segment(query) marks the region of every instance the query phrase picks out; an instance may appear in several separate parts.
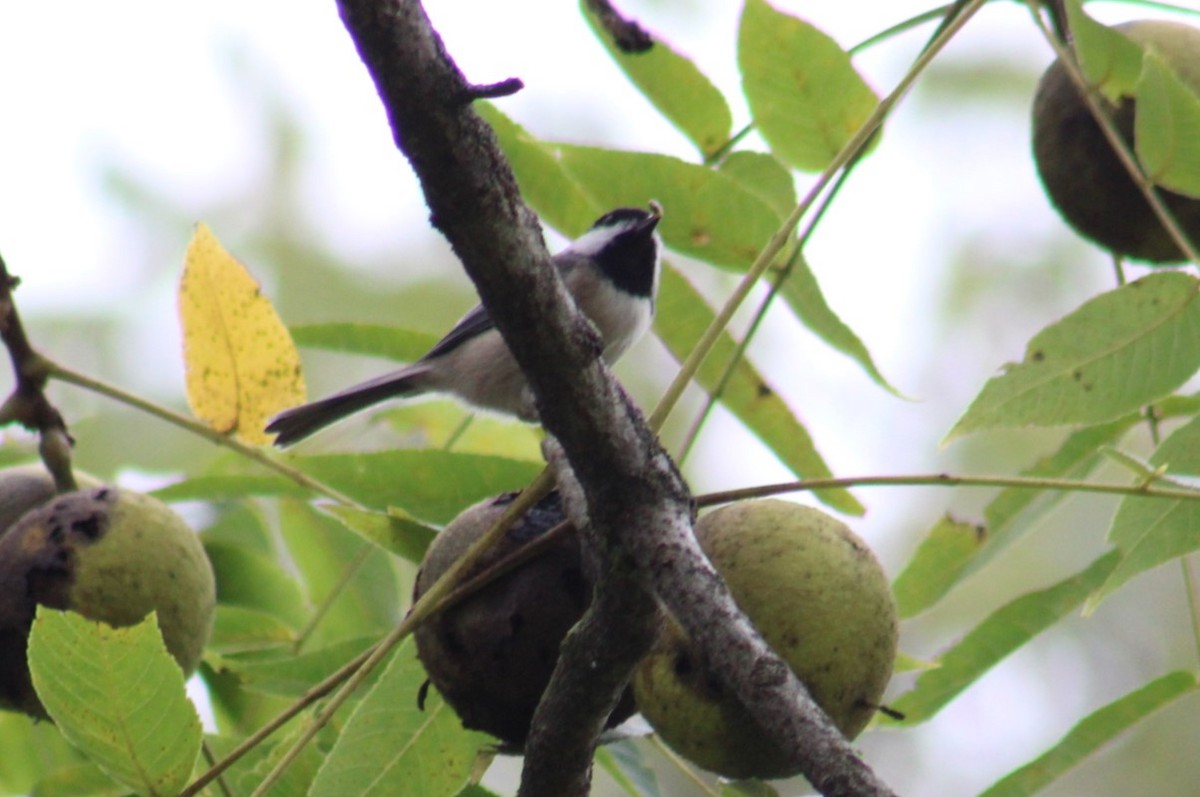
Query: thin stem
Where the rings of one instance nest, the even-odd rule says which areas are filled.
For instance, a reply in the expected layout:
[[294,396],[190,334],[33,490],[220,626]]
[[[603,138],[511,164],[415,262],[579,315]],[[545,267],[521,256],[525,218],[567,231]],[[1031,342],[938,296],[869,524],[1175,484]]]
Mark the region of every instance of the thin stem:
[[746,125],[733,135],[719,147],[711,153],[706,155],[703,162],[705,166],[711,166],[719,162],[743,139],[753,131],[754,127],[753,122]]
[[670,761],[682,775],[686,777],[702,792],[709,797],[720,797],[721,793],[717,791],[697,773],[694,767],[671,749],[656,734],[649,737],[652,742],[662,755]]
[[299,653],[320,624],[326,617],[333,606],[349,586],[355,577],[368,560],[375,547],[373,544],[364,541],[353,559],[346,567],[338,582],[323,599],[317,607],[305,626],[298,635],[293,645],[293,653]]
[[972,0],[921,53],[893,91],[879,102],[868,118],[835,156],[814,184],[760,253],[742,280],[718,313],[681,367],[648,420],[651,429],[659,430],[699,368],[757,281],[789,242],[792,231],[837,173],[863,150],[896,103],[900,100],[932,60],[986,0]]
[[48,360],[46,365],[49,377],[89,390],[145,412],[164,421],[193,433],[215,444],[232,450],[302,486],[346,506],[367,510],[365,506],[334,488],[285,463],[278,460],[259,448],[247,445],[230,436],[218,432],[198,421],[141,398],[120,388],[73,371],[54,362]]
[[353,674],[369,657],[375,648],[371,647],[343,666],[306,692],[295,702],[244,740],[225,756],[183,790],[177,797],[194,797],[210,783],[262,742],[305,709],[328,694]]
[[1120,0],[1121,4],[1139,6],[1147,8],[1197,16],[1200,16],[1200,9],[1154,0]]
[[944,473],[896,476],[862,476],[801,480],[704,494],[696,498],[698,506],[710,506],[748,499],[794,492],[807,492],[834,489],[878,486],[991,487],[1107,494],[1200,501],[1200,490],[1178,487],[1156,487],[1144,480],[1134,484],[1099,483],[1065,479],[1034,477],[964,476]]
[[[201,748],[203,757],[210,767],[216,763],[215,757],[207,740],[203,740]],[[233,797],[232,793],[225,781],[223,777],[217,776],[216,781],[217,787],[225,797]]]
[[477,417],[475,413],[468,413],[451,433],[442,448],[445,451],[450,451],[467,431]]
[[848,49],[849,54],[855,55],[881,42],[926,23],[943,17],[953,7],[952,3],[934,8],[911,17],[884,30],[873,35]]
[[708,393],[704,405],[686,434],[680,446],[677,461],[681,466],[685,461],[698,437],[703,425],[733,376],[739,363],[744,359],[745,353],[771,305],[785,282],[791,275],[797,260],[803,257],[803,248],[811,237],[820,221],[845,183],[858,159],[856,158],[847,165],[815,211],[809,223],[799,236],[784,267],[779,270],[769,288],[768,293],[760,305],[746,332],[738,343],[714,389]]
[[329,721],[335,713],[387,655],[422,621],[443,607],[452,594],[463,574],[473,568],[483,554],[492,548],[516,521],[530,508],[553,489],[554,481],[550,470],[546,469],[512,502],[488,532],[473,543],[467,550],[415,603],[404,620],[370,651],[370,655],[360,662],[350,677],[333,696],[253,792],[251,797],[262,797],[294,761],[304,748]]
[[1186,594],[1194,646],[1196,647],[1197,663],[1200,664],[1200,583],[1196,573],[1198,557],[1193,554],[1188,556],[1181,557],[1180,561]]

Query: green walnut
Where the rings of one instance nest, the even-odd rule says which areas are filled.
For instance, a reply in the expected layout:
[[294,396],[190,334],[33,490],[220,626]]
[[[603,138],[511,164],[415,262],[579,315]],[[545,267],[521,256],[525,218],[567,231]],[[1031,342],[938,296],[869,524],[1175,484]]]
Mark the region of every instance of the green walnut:
[[[1040,79],[1033,106],[1033,150],[1038,171],[1052,203],[1075,230],[1113,253],[1158,264],[1184,261],[1185,255],[1169,236],[1109,144],[1062,64],[1056,60]],[[1140,20],[1119,25],[1115,28],[1142,48],[1154,50],[1192,91],[1200,92],[1200,30],[1177,22]],[[1162,199],[1192,243],[1200,243],[1200,199],[1160,189]],[[1126,97],[1118,104],[1102,101],[1126,144],[1133,148],[1136,101]]]
[[[593,583],[582,566],[580,540],[573,530],[537,556],[488,584],[473,595],[424,622],[413,632],[418,653],[431,681],[467,727],[494,735],[512,749],[523,748],[535,710],[554,670],[562,641],[590,603]],[[516,494],[507,494],[478,503],[464,511],[437,536],[428,549],[416,581],[414,599],[419,598],[503,513]],[[524,515],[468,576],[481,571],[549,531],[566,519],[554,492]],[[628,689],[607,723],[610,728],[633,714],[632,696]]]
[[187,675],[196,669],[211,631],[215,607],[215,584],[211,566],[196,535],[170,508],[154,498],[122,488],[103,486],[62,495],[27,513],[0,538],[0,708],[16,709],[37,717],[47,716],[31,685],[25,654],[29,632],[37,605],[73,610],[86,617],[115,626],[127,626],[140,622],[154,610],[167,648]]
[[[873,717],[891,675],[897,647],[897,613],[887,579],[872,551],[846,525],[818,510],[772,499],[734,503],[703,516],[695,526],[698,540],[745,613],[776,652],[789,664],[815,700],[847,738],[855,738]],[[667,621],[651,653],[639,666],[632,681],[638,708],[668,746],[700,766],[728,778],[782,778],[799,774],[731,692],[722,685],[675,621]]]

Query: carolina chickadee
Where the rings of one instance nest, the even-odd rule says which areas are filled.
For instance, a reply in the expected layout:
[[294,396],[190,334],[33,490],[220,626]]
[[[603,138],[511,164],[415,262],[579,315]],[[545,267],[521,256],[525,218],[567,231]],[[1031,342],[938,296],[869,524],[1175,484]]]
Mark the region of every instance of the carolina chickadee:
[[[421,359],[406,367],[349,388],[320,400],[286,410],[271,419],[265,430],[278,434],[274,444],[285,447],[355,412],[388,399],[428,392],[448,392],[471,404],[536,422],[537,413],[523,375],[486,310],[480,305],[473,308]],[[590,230],[552,258],[564,282],[581,311],[596,325],[605,344],[603,356],[611,365],[647,330],[652,319],[659,274],[661,243],[655,229],[663,214],[660,205],[651,201],[649,211],[638,208],[618,208],[599,218]]]

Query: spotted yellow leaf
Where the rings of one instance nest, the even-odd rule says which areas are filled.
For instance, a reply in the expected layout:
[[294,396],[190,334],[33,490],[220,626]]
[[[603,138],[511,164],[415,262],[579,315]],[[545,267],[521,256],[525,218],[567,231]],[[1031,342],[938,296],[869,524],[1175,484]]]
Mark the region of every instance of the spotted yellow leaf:
[[284,324],[245,267],[226,251],[206,225],[198,224],[189,246],[178,296],[183,335],[188,403],[196,416],[220,432],[232,433],[245,442],[258,445],[269,442],[270,436],[262,431],[267,419],[277,411],[302,402],[306,396],[298,352]]

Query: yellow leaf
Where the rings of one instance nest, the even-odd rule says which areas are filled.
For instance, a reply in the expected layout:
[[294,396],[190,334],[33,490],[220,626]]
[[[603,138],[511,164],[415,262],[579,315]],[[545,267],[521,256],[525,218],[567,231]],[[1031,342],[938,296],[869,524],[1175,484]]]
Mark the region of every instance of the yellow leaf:
[[262,430],[268,418],[279,410],[305,401],[305,390],[298,352],[284,324],[245,267],[227,252],[206,225],[198,224],[188,248],[178,298],[183,335],[188,402],[194,414],[219,432],[232,433],[248,444],[266,444],[271,438]]

